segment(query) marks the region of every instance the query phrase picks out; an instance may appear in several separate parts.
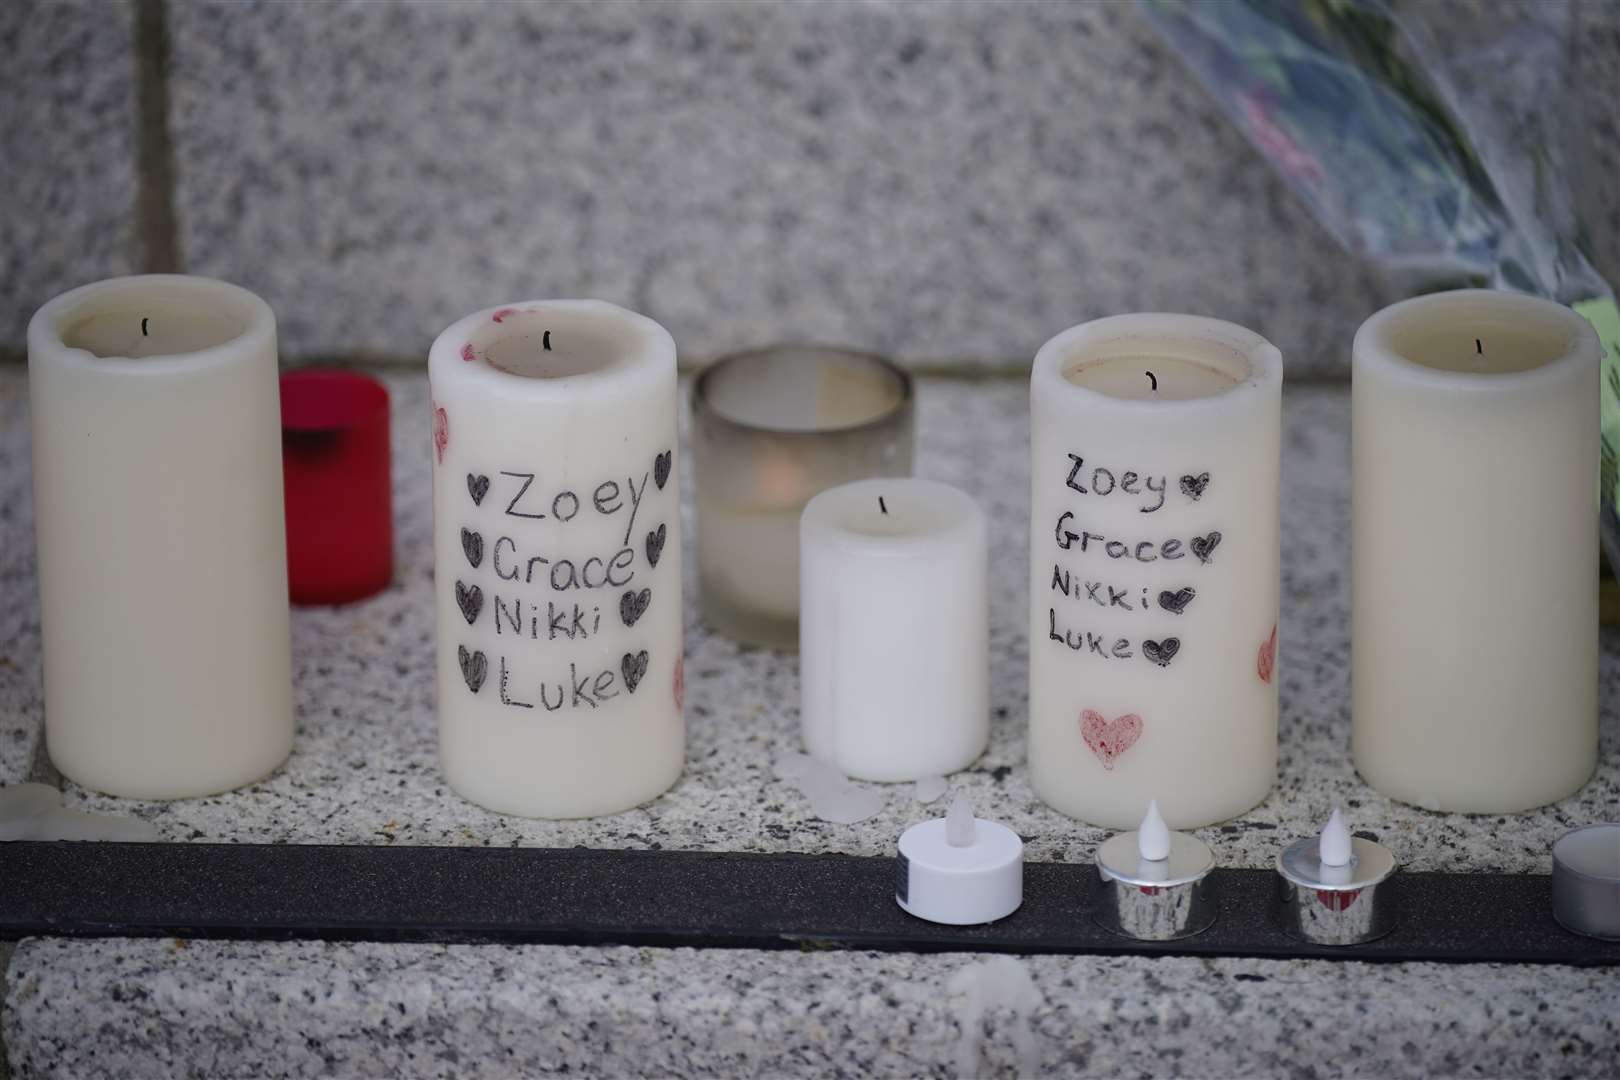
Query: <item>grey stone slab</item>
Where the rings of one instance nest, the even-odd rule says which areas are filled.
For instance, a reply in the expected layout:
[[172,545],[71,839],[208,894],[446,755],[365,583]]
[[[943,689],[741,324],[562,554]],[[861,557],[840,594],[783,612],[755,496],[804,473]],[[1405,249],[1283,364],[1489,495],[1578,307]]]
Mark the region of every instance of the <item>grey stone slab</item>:
[[[589,821],[541,822],[495,815],[459,799],[443,782],[437,760],[428,406],[425,379],[404,374],[387,377],[395,404],[395,509],[398,552],[395,584],[376,598],[343,608],[298,610],[294,618],[294,672],[299,734],[286,767],[245,791],[203,799],[150,804],[101,796],[69,785],[67,803],[91,811],[144,816],[173,840],[274,842],[516,845],[888,854],[904,826],[941,810],[915,801],[913,785],[870,785],[884,806],[876,816],[849,826],[819,821],[797,789],[776,777],[775,763],[798,750],[798,658],[738,646],[704,628],[695,583],[695,545],[688,545],[686,670],[689,741],[685,776],[667,795],[637,810]],[[1604,632],[1603,765],[1579,796],[1540,810],[1498,818],[1434,814],[1393,803],[1360,783],[1349,761],[1348,392],[1338,387],[1297,387],[1284,396],[1280,774],[1265,803],[1233,822],[1201,830],[1227,866],[1268,867],[1279,842],[1315,828],[1335,804],[1344,804],[1356,828],[1375,832],[1412,868],[1440,870],[1548,871],[1550,842],[1565,829],[1613,815],[1620,802],[1620,758],[1614,712],[1620,701],[1620,633]],[[993,528],[991,631],[992,741],[981,760],[949,780],[987,815],[1024,835],[1031,860],[1085,861],[1105,833],[1050,811],[1032,794],[1025,765],[1028,464],[1027,386],[1020,380],[924,380],[919,387],[919,470],[970,490],[985,507]],[[695,528],[688,496],[685,527]]]
[[134,270],[132,209],[135,203],[135,71],[133,51],[132,4],[76,0],[16,0],[0,5],[0,55],[6,57],[0,78],[0,157],[5,163],[5,197],[0,200],[0,348],[22,353],[27,320],[42,303],[70,287]]
[[625,304],[665,322],[689,359],[788,337],[856,344],[927,362],[982,357],[1025,363],[1048,336],[1089,317],[1132,310],[1179,310],[1232,318],[1273,338],[1296,375],[1345,371],[1352,330],[1380,301],[1367,272],[1333,243],[1216,110],[1129,4],[674,2],[650,4],[350,3],[329,4],[171,4],[172,108],[182,242],[191,269],[241,282],[271,300],[289,353],[422,356],[441,327],[468,311],[509,299],[590,294]]
[[79,942],[32,939],[21,944],[12,963],[4,1033],[18,1078],[197,1076],[503,1077],[567,1072],[589,1076],[1354,1076],[1538,1076],[1607,1074],[1620,1047],[1620,1023],[1612,1008],[1612,971],[1560,968],[1082,957],[998,957],[525,947],[287,944],[115,940]]

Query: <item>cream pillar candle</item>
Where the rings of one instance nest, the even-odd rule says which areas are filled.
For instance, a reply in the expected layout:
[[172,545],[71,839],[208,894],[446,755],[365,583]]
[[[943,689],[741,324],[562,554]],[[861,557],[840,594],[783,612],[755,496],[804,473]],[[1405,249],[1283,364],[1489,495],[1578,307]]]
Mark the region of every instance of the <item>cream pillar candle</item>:
[[1032,541],[1029,765],[1035,792],[1056,809],[1094,824],[1129,829],[1154,797],[1173,828],[1194,828],[1239,814],[1265,798],[1275,776],[1277,704],[1275,674],[1279,576],[1279,452],[1281,357],[1263,338],[1238,326],[1208,318],[1143,313],[1103,319],[1069,329],[1040,349],[1032,373]]
[[437,598],[441,759],[447,781],[462,796],[498,812],[553,819],[620,812],[658,796],[678,778],[684,758],[681,562],[674,341],[659,324],[629,311],[597,301],[538,301],[482,311],[453,324],[433,344],[429,362],[434,414],[435,585]]
[[1419,297],[1382,310],[1361,326],[1353,346],[1353,748],[1356,767],[1366,781],[1386,795],[1433,810],[1502,814],[1548,803],[1578,791],[1595,769],[1598,740],[1598,638],[1597,634],[1599,342],[1589,323],[1563,306],[1519,294],[1470,290]]
[[808,501],[800,525],[801,591],[801,722],[806,751],[855,778],[878,781],[906,781],[953,772],[970,764],[984,750],[988,737],[987,530],[983,513],[971,497],[947,484],[911,478],[865,480],[826,490]]
[[293,728],[275,320],[266,303],[244,289],[211,279],[161,275],[113,279],[70,291],[42,307],[28,326],[35,506],[43,622],[47,745],[54,765],[73,781],[110,794],[141,798],[177,798],[215,793],[250,783],[273,771],[291,750]]

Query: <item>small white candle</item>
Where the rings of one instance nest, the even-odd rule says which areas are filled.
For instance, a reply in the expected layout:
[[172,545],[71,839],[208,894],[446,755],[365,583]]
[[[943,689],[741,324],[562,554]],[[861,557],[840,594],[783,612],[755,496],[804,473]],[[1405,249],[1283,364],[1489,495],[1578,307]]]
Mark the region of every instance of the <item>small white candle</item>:
[[857,778],[880,781],[909,781],[956,771],[973,762],[989,740],[987,534],[984,514],[970,496],[944,483],[908,478],[863,480],[823,492],[808,502],[801,521],[801,721],[806,751]]
[[202,278],[156,275],[108,280],[68,292],[42,307],[28,327],[34,482],[43,621],[47,743],[53,763],[72,780],[110,794],[144,798],[176,798],[214,793],[250,783],[273,771],[292,748],[293,721],[275,320],[264,301],[233,285]]
[[1595,769],[1598,742],[1597,517],[1599,342],[1589,323],[1563,306],[1519,294],[1471,290],[1420,297],[1391,306],[1362,324],[1353,346],[1353,748],[1356,767],[1366,781],[1385,794],[1435,811],[1512,812],[1554,801],[1578,791]]
[[463,797],[500,812],[550,819],[618,813],[655,797],[678,778],[684,757],[681,562],[676,433],[676,353],[668,332],[648,318],[596,301],[541,301],[485,310],[451,325],[434,343],[429,362],[434,414],[435,581],[438,606],[440,753],[447,781]]
[[1279,585],[1279,455],[1281,355],[1253,332],[1218,320],[1174,315],[1128,315],[1091,322],[1060,334],[1039,351],[1032,375],[1032,513],[1030,771],[1036,794],[1066,814],[1109,827],[1128,828],[1155,794],[1166,820],[1180,829],[1234,817],[1263,799],[1274,780],[1276,757],[1276,627]]

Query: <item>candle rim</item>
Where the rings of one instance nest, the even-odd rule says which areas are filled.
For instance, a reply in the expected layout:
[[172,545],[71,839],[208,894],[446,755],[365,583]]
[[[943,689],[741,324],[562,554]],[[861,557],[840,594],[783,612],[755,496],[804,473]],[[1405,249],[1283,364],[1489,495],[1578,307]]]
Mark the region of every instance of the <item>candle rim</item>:
[[[183,274],[138,274],[109,278],[76,287],[48,301],[30,319],[27,334],[30,360],[49,354],[53,363],[69,364],[101,374],[132,378],[147,378],[196,372],[224,366],[267,348],[275,352],[276,328],[274,313],[265,300],[244,287],[217,278]],[[68,344],[62,334],[69,322],[85,315],[85,307],[94,300],[140,294],[143,290],[171,288],[193,292],[201,299],[235,304],[244,324],[240,332],[220,343],[182,352],[156,353],[141,357],[101,356],[87,348]]]
[[[676,344],[666,328],[648,316],[600,299],[538,299],[490,306],[460,318],[440,333],[428,351],[430,385],[436,373],[447,381],[494,390],[504,397],[553,402],[589,396],[611,397],[636,386],[657,375],[675,376]],[[498,366],[476,352],[470,360],[462,352],[479,330],[505,316],[533,313],[542,310],[585,316],[633,330],[639,339],[612,363],[583,372],[554,376],[526,375]]]
[[[694,411],[701,414],[705,422],[713,421],[742,433],[764,435],[779,439],[815,438],[877,430],[892,423],[913,407],[915,392],[914,380],[910,373],[883,354],[825,343],[790,341],[759,346],[722,355],[703,367],[694,377],[691,392]],[[808,427],[787,427],[750,421],[717,407],[706,392],[709,381],[728,366],[774,353],[794,350],[856,359],[869,364],[895,380],[900,395],[888,406],[867,419],[839,425]]]
[[[1103,404],[1110,408],[1148,412],[1154,415],[1198,412],[1227,408],[1234,399],[1241,401],[1257,392],[1280,390],[1282,373],[1282,353],[1263,336],[1236,323],[1210,317],[1164,312],[1140,312],[1100,317],[1071,327],[1049,339],[1037,352],[1032,365],[1031,390],[1042,389],[1055,396]],[[1234,377],[1234,385],[1211,394],[1185,398],[1124,398],[1073,382],[1064,375],[1076,352],[1085,347],[1095,347],[1134,340],[1148,341],[1156,349],[1174,348],[1177,343],[1213,344],[1230,350],[1249,367],[1245,375],[1237,376],[1196,356],[1163,353]]]
[[[800,539],[812,533],[824,536],[841,547],[878,555],[901,555],[912,549],[918,541],[931,539],[969,541],[976,536],[987,535],[987,524],[982,507],[970,494],[948,483],[921,477],[873,477],[842,484],[817,493],[808,500],[800,517]],[[833,513],[828,508],[842,501],[868,497],[875,499],[878,494],[891,494],[895,484],[923,488],[948,500],[955,515],[924,530],[898,533],[872,533],[855,530],[838,521],[825,520],[818,515]],[[819,503],[821,507],[814,516],[810,511]]]
[[[1459,289],[1410,297],[1387,306],[1367,318],[1359,327],[1352,341],[1352,378],[1357,367],[1375,367],[1414,386],[1448,391],[1501,393],[1560,381],[1601,356],[1601,344],[1593,327],[1582,316],[1556,301],[1507,290],[1485,289]],[[1567,327],[1569,331],[1553,357],[1534,367],[1508,372],[1462,371],[1434,367],[1411,359],[1395,348],[1391,339],[1399,325],[1419,311],[1439,313],[1449,310],[1465,310],[1470,304],[1482,302],[1503,305]]]
[[1553,858],[1561,871],[1585,880],[1607,885],[1620,884],[1620,876],[1596,874],[1582,869],[1569,860],[1568,855],[1560,855],[1559,849],[1565,846],[1566,841],[1574,842],[1574,838],[1584,833],[1591,832],[1612,831],[1620,839],[1620,822],[1595,822],[1571,830],[1561,835],[1554,843],[1552,849]]

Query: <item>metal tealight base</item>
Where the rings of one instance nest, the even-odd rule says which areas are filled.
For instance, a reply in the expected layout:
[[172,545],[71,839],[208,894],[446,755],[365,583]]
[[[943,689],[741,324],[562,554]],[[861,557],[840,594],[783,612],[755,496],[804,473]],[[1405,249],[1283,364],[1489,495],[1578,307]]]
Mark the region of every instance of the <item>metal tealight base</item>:
[[1215,920],[1218,906],[1208,876],[1215,864],[1212,850],[1196,838],[1179,832],[1171,834],[1171,851],[1165,860],[1149,861],[1140,858],[1137,832],[1116,834],[1097,849],[1099,879],[1092,907],[1093,919],[1106,930],[1140,941],[1167,941],[1194,936],[1209,928]]
[[1397,867],[1391,851],[1376,842],[1354,836],[1350,864],[1340,867],[1326,866],[1321,863],[1318,838],[1313,837],[1290,844],[1277,858],[1279,887],[1276,911],[1281,928],[1291,936],[1318,945],[1354,945],[1378,939],[1393,930],[1396,923],[1395,896],[1384,883]]

